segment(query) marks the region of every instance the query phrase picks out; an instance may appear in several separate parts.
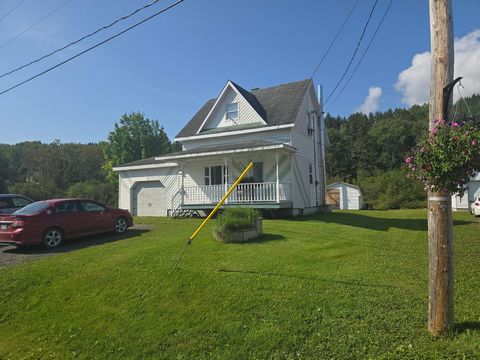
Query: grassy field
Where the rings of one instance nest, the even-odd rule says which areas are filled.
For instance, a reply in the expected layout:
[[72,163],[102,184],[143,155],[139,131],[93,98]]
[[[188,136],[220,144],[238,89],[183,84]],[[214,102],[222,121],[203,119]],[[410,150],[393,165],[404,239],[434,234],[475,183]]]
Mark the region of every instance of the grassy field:
[[176,258],[189,234],[199,224],[199,220],[136,219],[155,227],[128,239],[91,247],[0,270],[0,359],[192,359],[211,358],[215,359],[426,358],[480,358],[480,307],[478,294],[480,287],[480,223],[467,213],[455,213],[456,261],[456,329],[454,334],[433,340],[427,333],[427,270],[426,210],[406,211],[376,211],[340,212],[293,220],[265,220],[264,225],[265,236],[257,242],[246,244],[219,244],[212,239],[210,224],[187,251],[179,270],[172,269]]

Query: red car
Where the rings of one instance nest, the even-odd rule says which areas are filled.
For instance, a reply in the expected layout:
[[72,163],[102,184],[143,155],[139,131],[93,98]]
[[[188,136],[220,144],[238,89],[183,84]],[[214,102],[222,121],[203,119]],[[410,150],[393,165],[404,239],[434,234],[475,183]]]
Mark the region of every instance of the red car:
[[133,218],[129,211],[120,209],[114,209],[93,201],[82,199],[55,199],[36,202],[28,205],[8,216],[0,216],[0,243],[6,243],[20,246],[24,245],[41,244],[48,248],[54,248],[62,244],[64,239],[105,232],[124,233],[128,227],[133,226]]

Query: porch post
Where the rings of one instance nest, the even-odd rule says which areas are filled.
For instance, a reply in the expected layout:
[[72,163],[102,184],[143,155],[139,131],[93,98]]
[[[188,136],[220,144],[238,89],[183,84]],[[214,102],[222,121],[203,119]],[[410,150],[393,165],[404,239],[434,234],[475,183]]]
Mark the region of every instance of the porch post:
[[[226,194],[228,191],[228,169],[227,158],[228,157],[224,156],[224,172],[222,175],[224,183],[224,193]],[[228,203],[228,199],[229,198],[225,199],[225,203]]]
[[184,165],[185,164],[181,163],[181,203],[183,206],[184,202],[184,193],[185,195],[184,188]]
[[280,191],[279,184],[280,186],[279,179],[279,157],[278,152],[275,153],[276,165],[276,202],[279,203],[280,201]]

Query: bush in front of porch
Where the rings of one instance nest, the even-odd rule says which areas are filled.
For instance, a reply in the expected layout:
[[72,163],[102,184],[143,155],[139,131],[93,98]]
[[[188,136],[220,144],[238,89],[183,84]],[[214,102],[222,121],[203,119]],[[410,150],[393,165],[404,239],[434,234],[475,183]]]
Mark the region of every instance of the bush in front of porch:
[[[261,234],[261,227],[257,223],[260,217],[258,210],[250,208],[227,208],[217,217],[215,226],[213,231],[215,239],[221,242],[243,242],[254,238]],[[252,233],[243,233],[250,230],[252,230]]]

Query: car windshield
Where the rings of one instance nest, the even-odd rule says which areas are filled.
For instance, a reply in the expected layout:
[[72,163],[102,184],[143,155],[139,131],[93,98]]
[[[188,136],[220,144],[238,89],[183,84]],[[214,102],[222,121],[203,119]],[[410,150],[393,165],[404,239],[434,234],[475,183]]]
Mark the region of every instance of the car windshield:
[[24,207],[14,212],[13,215],[33,215],[38,213],[48,208],[49,204],[47,202],[43,201],[38,201],[40,202],[35,202]]

